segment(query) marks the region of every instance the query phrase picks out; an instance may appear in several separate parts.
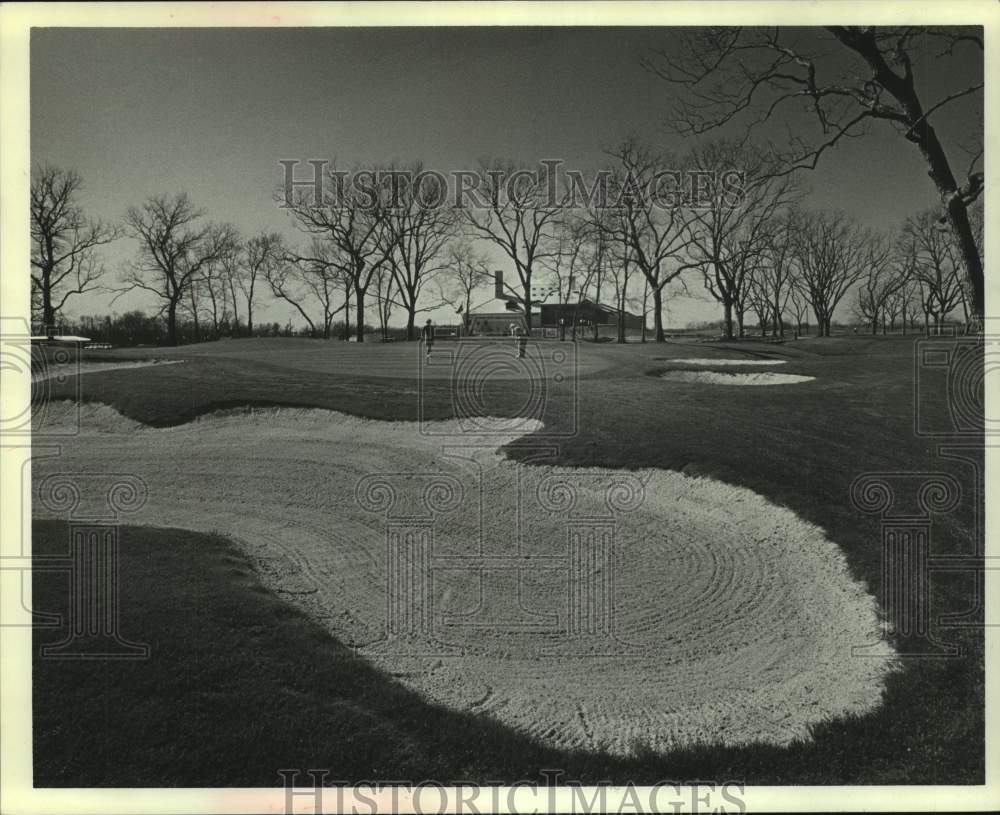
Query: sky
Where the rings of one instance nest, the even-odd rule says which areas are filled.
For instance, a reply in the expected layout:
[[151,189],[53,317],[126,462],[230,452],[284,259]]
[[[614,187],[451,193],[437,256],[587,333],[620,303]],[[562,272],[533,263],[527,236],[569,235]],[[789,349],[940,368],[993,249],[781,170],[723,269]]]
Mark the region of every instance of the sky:
[[[31,161],[77,169],[85,183],[79,199],[89,216],[119,221],[127,208],[154,194],[186,192],[211,220],[234,223],[245,235],[264,228],[282,231],[293,245],[307,242],[272,198],[282,159],[336,159],[339,165],[418,160],[441,171],[473,168],[482,157],[510,158],[532,164],[543,158],[562,158],[566,167],[592,168],[605,158],[603,151],[632,133],[660,147],[683,152],[692,145],[670,133],[665,125],[675,89],[640,66],[640,57],[676,45],[675,30],[660,28],[436,28],[33,29],[31,51]],[[843,209],[873,228],[892,230],[907,216],[936,203],[937,196],[918,151],[884,124],[826,156],[817,170],[801,175],[810,207]],[[958,170],[967,163],[960,148],[981,134],[981,97],[950,106],[933,120]],[[942,70],[931,60],[919,76],[924,93],[937,96],[982,78],[982,59],[966,48]],[[665,313],[668,326],[718,317],[720,310],[692,277],[688,296],[672,295]],[[110,303],[111,293],[100,292],[74,299],[68,310],[72,316],[153,307],[152,298],[137,291]],[[137,251],[134,240],[123,239],[104,249],[105,285],[115,286],[123,266]],[[291,308],[267,296],[258,307],[257,321],[286,322]],[[863,75],[861,63],[845,59],[836,67]],[[439,321],[454,320],[448,309],[430,314]],[[833,42],[825,33],[801,32],[802,36]],[[513,270],[496,257],[495,268]]]

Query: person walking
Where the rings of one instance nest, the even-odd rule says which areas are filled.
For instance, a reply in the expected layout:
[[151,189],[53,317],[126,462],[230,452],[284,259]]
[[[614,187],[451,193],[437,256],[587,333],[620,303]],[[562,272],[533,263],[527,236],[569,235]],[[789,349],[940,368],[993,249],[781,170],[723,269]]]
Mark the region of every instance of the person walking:
[[435,337],[434,328],[431,319],[428,319],[421,330],[421,338],[425,347],[425,358],[428,363],[430,360]]
[[524,358],[527,342],[527,338],[522,327],[514,323],[510,324],[511,335],[515,343],[515,354],[517,358]]

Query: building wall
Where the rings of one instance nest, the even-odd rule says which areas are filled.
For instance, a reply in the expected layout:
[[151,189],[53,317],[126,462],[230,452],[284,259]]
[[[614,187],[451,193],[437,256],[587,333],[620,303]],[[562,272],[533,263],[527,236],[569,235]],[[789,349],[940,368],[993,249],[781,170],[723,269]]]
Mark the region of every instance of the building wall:
[[[542,304],[541,309],[541,326],[546,327],[558,327],[562,318],[567,326],[572,326],[575,317],[577,323],[617,326],[617,311],[599,309],[590,301],[578,304]],[[625,327],[633,329],[641,329],[643,321],[642,316],[625,312]]]
[[503,313],[473,313],[469,315],[467,324],[470,335],[509,335],[512,322],[523,331],[527,329],[524,314],[517,312],[505,312]]

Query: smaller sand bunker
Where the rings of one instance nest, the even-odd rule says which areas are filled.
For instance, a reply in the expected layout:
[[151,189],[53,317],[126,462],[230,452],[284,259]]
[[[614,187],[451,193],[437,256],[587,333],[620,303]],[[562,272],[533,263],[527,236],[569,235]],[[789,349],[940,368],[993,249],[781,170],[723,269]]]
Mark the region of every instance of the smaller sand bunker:
[[183,362],[183,360],[138,360],[134,361],[116,361],[100,362],[82,361],[78,364],[66,364],[47,367],[32,373],[32,382],[36,383],[48,380],[121,369],[130,369],[146,367],[157,365],[168,365]]
[[768,386],[798,384],[814,380],[815,377],[802,375],[782,374],[770,372],[735,373],[708,371],[668,371],[661,374],[661,378],[666,380],[683,382],[731,386]]
[[768,366],[785,364],[788,360],[778,359],[724,359],[702,358],[673,358],[668,360],[672,363],[679,364],[685,364],[707,366]]

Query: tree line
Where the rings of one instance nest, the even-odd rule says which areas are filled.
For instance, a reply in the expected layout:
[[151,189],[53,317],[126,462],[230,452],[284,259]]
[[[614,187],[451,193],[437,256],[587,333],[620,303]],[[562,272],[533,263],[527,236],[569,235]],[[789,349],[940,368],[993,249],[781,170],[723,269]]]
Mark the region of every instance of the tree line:
[[[566,209],[543,194],[551,182],[544,174],[509,162],[483,163],[482,174],[498,183],[518,173],[516,196],[488,189],[490,206],[466,210],[422,206],[415,190],[391,207],[340,195],[291,202],[290,213],[307,241],[297,248],[276,232],[261,230],[246,238],[232,225],[210,222],[186,194],[154,196],[128,209],[121,225],[86,220],[74,197],[82,182],[77,172],[41,167],[32,186],[33,296],[42,324],[52,324],[72,296],[100,287],[104,271],[94,250],[126,235],[136,241],[137,251],[110,290],[116,296],[139,289],[154,298],[165,344],[233,336],[253,336],[262,292],[289,304],[312,337],[365,337],[358,327],[375,324],[384,338],[397,311],[405,315],[405,338],[415,339],[417,314],[449,304],[460,321],[474,307],[478,292],[493,283],[486,243],[502,251],[516,275],[506,286],[523,303],[538,300],[538,289],[560,303],[609,302],[621,313],[631,310],[651,318],[654,339],[663,341],[667,291],[698,286],[720,306],[725,337],[742,337],[750,315],[762,332],[784,337],[786,324],[801,325],[810,312],[821,336],[829,334],[834,313],[853,291],[855,317],[876,330],[881,321],[937,324],[960,307],[965,324],[972,320],[972,303],[959,245],[933,208],[914,215],[892,236],[863,226],[845,212],[811,210],[802,206],[802,193],[772,152],[747,144],[715,140],[679,158],[629,138],[609,151],[602,177],[611,200]],[[681,194],[654,199],[642,192],[679,167],[702,180],[697,202]],[[982,244],[982,211],[975,208],[971,218],[978,246]],[[734,166],[742,169],[738,192],[722,181]]]
[[[489,274],[487,244],[515,271],[508,290],[526,304],[541,285],[564,302],[589,296],[651,315],[655,339],[663,340],[667,288],[698,285],[721,306],[726,337],[743,334],[748,313],[782,335],[785,322],[811,311],[821,334],[828,334],[835,311],[853,290],[855,315],[873,326],[906,314],[936,324],[961,307],[967,324],[980,327],[983,307],[981,145],[971,147],[963,181],[932,122],[963,99],[982,96],[981,80],[924,99],[917,76],[923,71],[948,76],[948,62],[962,49],[983,50],[981,29],[906,27],[829,27],[824,40],[813,30],[766,28],[701,28],[682,31],[670,49],[641,60],[647,70],[671,88],[670,126],[695,144],[686,156],[669,155],[631,138],[606,151],[608,166],[596,170],[611,186],[616,206],[564,206],[550,199],[550,177],[510,161],[485,160],[479,172],[487,205],[459,210],[421,205],[433,193],[434,175],[425,176],[425,188],[392,189],[392,206],[336,193],[339,170],[326,168],[330,183],[318,200],[302,195],[284,204],[304,239],[299,247],[266,230],[244,238],[232,225],[211,223],[185,194],[154,196],[128,210],[120,226],[86,218],[76,199],[82,179],[73,170],[38,167],[31,188],[33,306],[42,324],[52,324],[71,298],[101,286],[100,247],[128,235],[138,243],[135,257],[111,292],[145,291],[156,300],[169,343],[178,343],[178,319],[191,322],[195,337],[252,331],[262,290],[289,304],[315,336],[330,337],[338,320],[362,342],[367,308],[372,304],[383,335],[395,313],[405,314],[407,338],[414,339],[417,314],[448,304],[465,316]],[[859,224],[847,213],[804,209],[798,179],[844,141],[884,124],[918,150],[941,200],[938,207],[913,215],[896,235],[886,235]],[[696,202],[678,195],[673,204],[651,203],[640,191],[677,168],[703,179]],[[753,144],[757,126],[782,117],[795,124],[784,147]],[[714,131],[742,127],[738,138],[707,140]],[[726,180],[734,169],[742,173],[739,201]],[[420,162],[401,169],[393,165],[355,169],[421,171]]]

